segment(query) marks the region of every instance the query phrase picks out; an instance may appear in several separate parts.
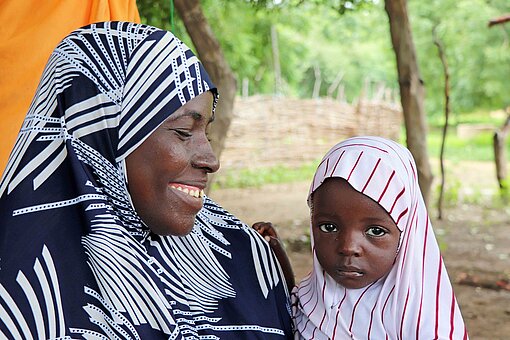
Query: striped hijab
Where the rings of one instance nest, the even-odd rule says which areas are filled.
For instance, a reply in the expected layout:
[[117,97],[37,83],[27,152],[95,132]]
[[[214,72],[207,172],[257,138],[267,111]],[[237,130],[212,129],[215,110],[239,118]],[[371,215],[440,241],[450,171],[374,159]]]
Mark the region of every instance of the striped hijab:
[[124,159],[177,109],[201,93],[215,89],[203,67],[189,49],[170,33],[148,26],[123,22],[108,22],[90,25],[72,33],[62,41],[52,53],[0,183],[0,338],[29,339],[83,338],[92,339],[181,339],[256,338],[281,339],[290,333],[290,316],[287,296],[277,263],[267,244],[253,231],[207,197],[197,217],[192,232],[185,237],[157,236],[144,226],[131,205],[126,182]]
[[387,276],[366,287],[359,289],[347,289],[338,284],[321,268],[314,251],[313,270],[293,291],[293,305],[296,328],[303,339],[425,339],[467,339],[467,332],[446,271],[419,188],[415,163],[409,151],[395,142],[378,137],[354,137],[337,144],[325,155],[316,172],[309,192],[309,206],[312,193],[329,177],[342,177],[356,190],[378,202],[390,215],[401,232],[398,255],[392,268]]

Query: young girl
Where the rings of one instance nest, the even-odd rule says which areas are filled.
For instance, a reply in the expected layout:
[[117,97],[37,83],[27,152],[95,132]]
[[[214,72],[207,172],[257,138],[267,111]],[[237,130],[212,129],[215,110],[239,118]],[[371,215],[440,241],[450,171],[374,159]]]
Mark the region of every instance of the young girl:
[[[312,182],[308,199],[311,212],[311,233],[313,256],[313,270],[293,290],[293,316],[298,339],[467,339],[468,335],[445,268],[419,188],[415,163],[409,151],[395,142],[378,137],[354,137],[338,144],[329,151],[319,165]],[[269,227],[255,224],[256,229],[270,236]]]

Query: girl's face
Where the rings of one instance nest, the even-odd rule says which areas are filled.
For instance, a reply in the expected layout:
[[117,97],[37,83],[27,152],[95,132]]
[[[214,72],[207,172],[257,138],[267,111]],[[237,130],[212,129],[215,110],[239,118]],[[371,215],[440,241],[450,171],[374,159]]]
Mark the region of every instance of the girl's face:
[[353,189],[343,178],[329,178],[313,193],[311,218],[316,256],[323,269],[338,283],[346,288],[357,289],[365,287],[388,274],[392,267],[395,260],[399,243],[400,233],[395,223],[388,213],[377,203],[367,196]]
[[213,97],[211,92],[205,92],[188,102],[177,110],[164,122],[137,148],[126,158],[126,163],[128,178],[128,186],[136,212],[153,232],[160,235],[185,235],[191,231],[196,215],[203,205],[203,191],[206,186],[208,174],[217,171],[219,167],[219,163],[212,150],[205,131],[212,120],[212,109]]

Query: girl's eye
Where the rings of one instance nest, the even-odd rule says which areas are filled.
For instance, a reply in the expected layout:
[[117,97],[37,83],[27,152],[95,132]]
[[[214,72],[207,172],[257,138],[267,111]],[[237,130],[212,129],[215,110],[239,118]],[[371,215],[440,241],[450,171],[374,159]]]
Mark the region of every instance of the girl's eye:
[[329,223],[326,223],[319,225],[319,229],[324,232],[327,233],[335,232],[337,231],[337,227],[334,225]]
[[372,226],[367,229],[366,234],[373,237],[380,237],[385,235],[388,233],[387,230],[379,226]]

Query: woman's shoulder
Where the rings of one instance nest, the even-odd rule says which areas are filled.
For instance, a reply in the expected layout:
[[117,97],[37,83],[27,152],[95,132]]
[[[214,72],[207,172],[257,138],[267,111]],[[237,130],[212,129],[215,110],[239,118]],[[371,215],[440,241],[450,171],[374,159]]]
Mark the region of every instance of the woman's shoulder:
[[197,215],[197,224],[202,228],[211,228],[219,232],[238,238],[245,238],[249,240],[254,237],[258,240],[261,239],[258,233],[218,203],[208,197],[205,197],[203,207]]

